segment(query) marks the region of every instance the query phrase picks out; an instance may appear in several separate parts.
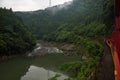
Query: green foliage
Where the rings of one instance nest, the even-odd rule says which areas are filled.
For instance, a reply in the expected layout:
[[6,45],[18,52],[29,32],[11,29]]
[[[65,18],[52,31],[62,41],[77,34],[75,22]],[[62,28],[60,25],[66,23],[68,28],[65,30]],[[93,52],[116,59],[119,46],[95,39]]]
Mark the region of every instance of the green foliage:
[[106,27],[105,24],[96,22],[91,22],[90,24],[82,26],[82,28],[78,30],[78,33],[82,35],[91,36],[89,37],[94,37],[102,35],[104,35],[106,31],[105,30]]
[[101,54],[102,56],[103,48],[103,47],[99,42],[95,41],[92,40],[87,37],[84,37],[78,36],[75,41],[75,44],[79,45],[84,48],[84,52],[83,55],[86,56],[87,56],[87,60],[77,61],[79,62],[73,62],[65,63],[60,66],[60,69],[68,73],[73,77],[65,80],[87,80],[87,79],[91,73],[94,69],[94,68],[98,62],[98,59],[99,61]]
[[60,70],[62,70],[66,72],[67,72],[73,76],[76,76],[78,72],[79,72],[82,65],[82,62],[68,62],[70,63],[65,63],[60,66]]
[[65,80],[87,80],[88,77],[94,68],[95,64],[96,65],[98,61],[97,57],[96,59],[90,58],[92,59],[90,59],[87,61],[71,62],[62,64],[60,67],[60,69],[66,72],[71,73],[71,76],[74,78],[69,78]]
[[0,8],[0,55],[7,55],[19,53],[19,54],[21,53],[25,53],[27,51],[32,49],[35,44],[35,42],[34,38],[32,34],[28,29],[17,16],[13,13],[11,9],[9,10]]
[[102,55],[103,49],[102,45],[95,39],[108,35],[112,32],[113,28],[114,18],[113,20],[114,14],[114,4],[113,0],[73,0],[73,2],[65,7],[61,9],[58,8],[60,8],[59,4],[58,6],[51,7],[44,10],[40,10],[32,12],[17,12],[16,14],[22,18],[25,24],[29,26],[29,27],[37,36],[39,38],[49,41],[66,42],[81,46],[81,47],[83,50],[83,51],[80,49],[83,55],[84,55],[88,58],[86,61],[74,62],[66,63],[61,66],[60,69],[64,70],[65,72],[74,73],[72,76],[74,76],[74,78],[65,79],[68,80],[87,80],[88,75],[90,74],[93,69],[93,68],[97,63],[100,56]]
[[[75,37],[77,33],[77,35],[78,35],[94,37],[107,35],[108,34],[112,31],[113,27],[113,25],[112,27],[114,21],[113,16],[114,16],[113,12],[114,10],[113,4],[113,0],[105,0],[107,1],[101,0],[72,0],[74,1],[70,4],[72,5],[67,5],[67,6],[60,9],[60,5],[49,8],[44,9],[46,10],[40,10],[32,12],[17,12],[16,14],[21,17],[26,25],[28,25],[31,30],[33,30],[33,32],[39,36],[36,37],[43,39],[43,37],[47,40],[64,41],[74,41],[70,38],[72,34],[72,37]],[[75,38],[71,38],[73,39]]]
[[58,76],[59,78],[60,76],[61,75],[57,74],[55,76],[48,79],[49,80],[57,80]]
[[103,48],[101,44],[95,41],[91,41],[87,42],[87,43],[86,47],[90,57],[94,57],[93,58],[101,56],[103,51]]
[[107,27],[105,28],[106,34],[111,34],[111,33],[114,29],[113,30],[114,26],[113,28],[114,24],[114,0],[107,0],[103,2],[105,3],[104,4],[103,11],[104,9],[103,16],[103,21]]

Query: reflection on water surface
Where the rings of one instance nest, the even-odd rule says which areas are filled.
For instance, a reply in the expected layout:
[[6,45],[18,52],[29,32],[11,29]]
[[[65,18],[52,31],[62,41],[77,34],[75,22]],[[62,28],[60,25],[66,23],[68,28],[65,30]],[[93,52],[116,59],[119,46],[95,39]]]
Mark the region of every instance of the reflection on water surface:
[[59,80],[63,80],[69,77],[61,73],[52,71],[50,70],[48,70],[42,67],[39,67],[31,65],[29,69],[28,68],[28,73],[27,71],[25,75],[21,77],[21,80],[47,80],[52,77],[53,77],[57,74],[62,75],[56,79]]

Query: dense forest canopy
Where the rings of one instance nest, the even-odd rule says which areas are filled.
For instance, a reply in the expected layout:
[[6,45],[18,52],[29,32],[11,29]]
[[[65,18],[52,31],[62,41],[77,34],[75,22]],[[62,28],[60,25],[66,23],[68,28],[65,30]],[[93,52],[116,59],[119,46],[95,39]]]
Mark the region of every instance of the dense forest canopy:
[[[73,0],[73,2],[69,2],[62,5],[54,6],[55,7],[46,8],[45,10],[41,10],[28,12],[17,12],[17,15],[21,17],[26,25],[28,25],[30,29],[34,30],[32,31],[38,36],[36,37],[49,40],[53,40],[57,41],[62,40],[69,39],[70,36],[75,35],[75,36],[79,35],[83,36],[85,35],[91,37],[101,36],[108,35],[112,32],[113,28],[113,20],[114,13],[113,8],[114,10],[113,0],[112,1],[110,0]],[[64,7],[61,7],[62,6]]]
[[28,28],[24,25],[21,19],[12,12],[12,9],[8,10],[10,9],[3,8],[5,9],[1,8],[0,9],[0,55],[4,55],[17,54],[25,53],[27,51],[32,49],[35,44],[34,38],[32,34]]

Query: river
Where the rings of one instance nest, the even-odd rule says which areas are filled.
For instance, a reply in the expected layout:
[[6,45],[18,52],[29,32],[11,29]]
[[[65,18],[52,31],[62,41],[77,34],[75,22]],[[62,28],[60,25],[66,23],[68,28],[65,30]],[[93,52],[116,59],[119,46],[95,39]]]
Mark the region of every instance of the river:
[[57,74],[58,74],[61,76],[56,79],[58,80],[63,80],[69,77],[69,76],[59,70],[58,67],[62,64],[66,62],[77,61],[81,60],[79,56],[69,56],[63,55],[64,51],[60,50],[56,47],[43,43],[37,43],[36,47],[32,52],[28,54],[28,57],[20,57],[20,56],[15,58],[8,61],[2,62],[0,64],[0,80],[47,80],[52,77],[56,75]]

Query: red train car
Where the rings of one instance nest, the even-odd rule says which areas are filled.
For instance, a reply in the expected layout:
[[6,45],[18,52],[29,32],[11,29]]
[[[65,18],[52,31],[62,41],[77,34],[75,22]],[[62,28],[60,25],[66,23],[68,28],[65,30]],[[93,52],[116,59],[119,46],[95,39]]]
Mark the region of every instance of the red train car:
[[112,34],[108,37],[107,36],[106,41],[108,45],[111,49],[111,51],[113,58],[115,69],[114,74],[115,72],[115,80],[120,80],[120,0],[116,0],[114,1],[115,3],[115,10],[114,8],[115,12],[115,16],[114,14],[115,21],[114,30]]

